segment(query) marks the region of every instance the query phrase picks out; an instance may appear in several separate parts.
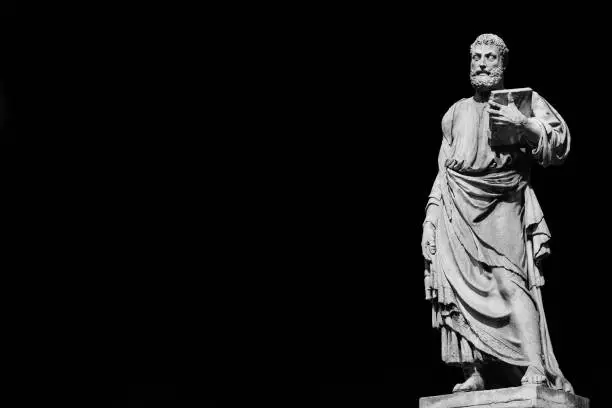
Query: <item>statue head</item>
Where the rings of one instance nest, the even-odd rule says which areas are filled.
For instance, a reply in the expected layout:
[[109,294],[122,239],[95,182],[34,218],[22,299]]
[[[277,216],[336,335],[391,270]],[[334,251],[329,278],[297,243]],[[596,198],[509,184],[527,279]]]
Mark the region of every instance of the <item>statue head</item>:
[[471,64],[470,76],[472,85],[477,91],[489,91],[503,87],[503,79],[504,71],[507,65],[508,57],[508,49],[502,39],[496,35],[492,34],[483,34],[478,36],[470,48]]

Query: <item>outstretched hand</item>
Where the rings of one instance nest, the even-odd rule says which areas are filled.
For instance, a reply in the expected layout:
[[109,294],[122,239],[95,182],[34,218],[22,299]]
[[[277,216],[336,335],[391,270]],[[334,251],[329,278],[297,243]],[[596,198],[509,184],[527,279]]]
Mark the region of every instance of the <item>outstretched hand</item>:
[[504,127],[508,126],[513,127],[523,127],[527,121],[527,117],[522,113],[520,111],[515,104],[512,93],[508,93],[508,104],[507,106],[499,104],[491,99],[488,102],[490,107],[486,109],[490,116],[490,121],[494,126]]

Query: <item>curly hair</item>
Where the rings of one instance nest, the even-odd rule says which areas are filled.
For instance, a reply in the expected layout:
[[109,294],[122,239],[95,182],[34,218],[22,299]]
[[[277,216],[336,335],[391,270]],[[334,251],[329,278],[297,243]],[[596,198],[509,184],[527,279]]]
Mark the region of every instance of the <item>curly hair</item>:
[[475,47],[481,45],[492,45],[497,48],[504,65],[506,65],[508,56],[509,50],[504,41],[498,36],[494,34],[487,33],[479,35],[474,42],[470,47],[470,53],[472,53]]

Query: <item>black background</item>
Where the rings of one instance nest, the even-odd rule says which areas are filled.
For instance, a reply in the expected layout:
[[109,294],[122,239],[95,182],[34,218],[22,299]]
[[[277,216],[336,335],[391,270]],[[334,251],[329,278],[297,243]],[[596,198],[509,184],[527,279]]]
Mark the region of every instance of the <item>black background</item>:
[[16,119],[15,115],[16,85],[15,70],[16,64],[16,60],[14,52],[16,48],[15,40],[17,36],[15,30],[16,23],[15,18],[15,7],[13,2],[3,2],[0,6],[0,110],[0,144],[14,144],[16,140]]
[[552,233],[552,256],[543,264],[547,281],[543,295],[554,350],[563,371],[579,394],[590,398],[595,407],[602,404],[604,377],[596,364],[603,338],[599,323],[604,306],[602,296],[592,289],[610,285],[602,255],[606,252],[608,220],[599,209],[608,187],[606,160],[598,160],[596,151],[608,151],[610,144],[602,130],[596,106],[606,105],[605,86],[586,73],[601,48],[595,25],[577,30],[535,31],[517,27],[506,31],[494,24],[473,24],[471,28],[408,32],[389,26],[376,26],[378,35],[366,35],[348,54],[354,68],[339,64],[353,75],[336,74],[345,81],[338,99],[351,101],[337,132],[323,132],[320,141],[327,157],[319,175],[327,206],[325,214],[331,263],[325,263],[316,271],[323,284],[321,306],[325,318],[321,320],[320,396],[324,406],[416,406],[419,396],[446,394],[462,379],[460,370],[446,367],[440,361],[439,334],[431,329],[429,305],[423,301],[420,244],[423,207],[436,173],[436,156],[441,138],[440,123],[443,114],[458,98],[470,96],[468,49],[478,34],[493,31],[502,37],[511,51],[505,84],[509,88],[529,86],[546,98],[565,117],[572,134],[572,152],[563,167],[533,169],[532,182]]
[[[447,394],[461,378],[461,372],[440,362],[439,334],[430,328],[431,310],[424,297],[420,242],[425,203],[436,174],[442,115],[456,100],[472,95],[469,79],[469,46],[480,33],[493,32],[503,37],[511,52],[505,87],[531,87],[549,101],[565,119],[572,133],[572,151],[563,167],[533,168],[532,183],[552,234],[552,255],[543,265],[547,281],[543,294],[551,338],[558,361],[578,394],[592,399],[593,406],[603,406],[602,350],[605,342],[607,293],[610,281],[606,267],[609,153],[606,46],[602,27],[592,17],[569,21],[546,16],[529,26],[472,16],[449,23],[435,14],[356,11],[303,16],[292,12],[271,24],[256,22],[254,30],[235,35],[226,50],[237,59],[216,61],[232,79],[208,78],[228,88],[215,108],[236,107],[208,137],[215,140],[204,156],[172,149],[145,161],[157,164],[151,183],[164,199],[199,188],[207,195],[201,205],[216,204],[215,210],[171,204],[175,215],[170,222],[194,224],[192,234],[212,237],[213,242],[178,239],[166,245],[163,265],[154,250],[143,251],[141,259],[160,273],[120,280],[122,302],[112,336],[111,396],[115,399],[153,400],[176,399],[225,403],[241,397],[257,403],[279,400],[287,405],[308,401],[336,407],[362,406],[411,407],[423,396]],[[185,259],[198,251],[197,262],[205,264],[204,278]],[[165,179],[166,169],[180,163],[180,177]],[[141,173],[124,187],[141,189]],[[222,224],[218,232],[209,233],[208,221]],[[232,37],[227,27],[212,39]],[[154,229],[146,217],[136,225]],[[211,156],[222,159],[209,167]]]

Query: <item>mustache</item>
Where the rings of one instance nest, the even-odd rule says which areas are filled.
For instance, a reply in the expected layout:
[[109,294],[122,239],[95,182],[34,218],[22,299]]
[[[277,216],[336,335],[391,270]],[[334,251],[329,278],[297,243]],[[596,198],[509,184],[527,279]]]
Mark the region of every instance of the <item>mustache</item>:
[[499,67],[497,67],[489,70],[480,68],[472,72],[470,76],[475,77],[481,74],[484,74],[491,77],[492,76],[496,76],[494,77],[501,76],[503,73],[503,69]]

